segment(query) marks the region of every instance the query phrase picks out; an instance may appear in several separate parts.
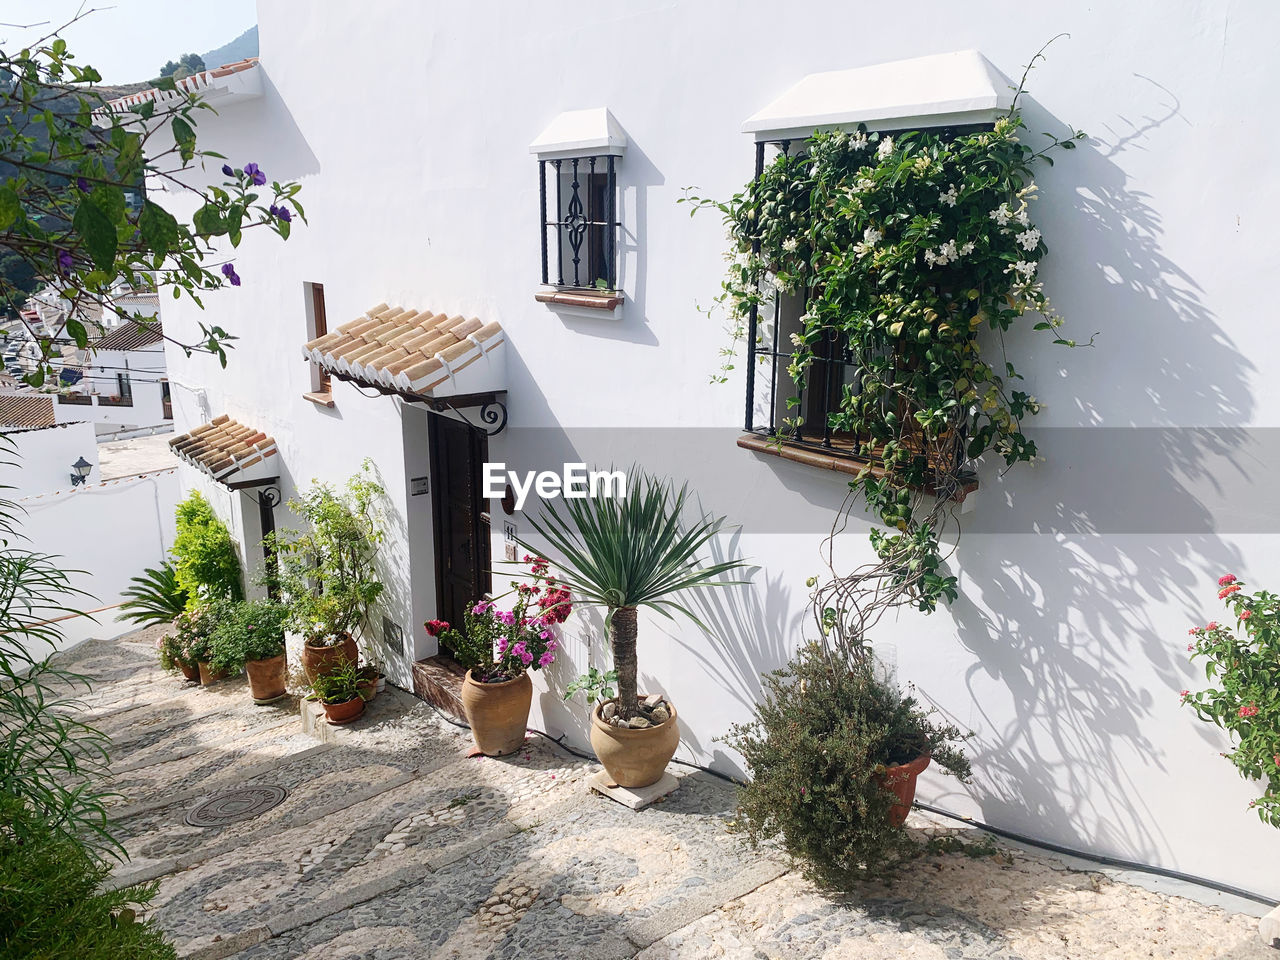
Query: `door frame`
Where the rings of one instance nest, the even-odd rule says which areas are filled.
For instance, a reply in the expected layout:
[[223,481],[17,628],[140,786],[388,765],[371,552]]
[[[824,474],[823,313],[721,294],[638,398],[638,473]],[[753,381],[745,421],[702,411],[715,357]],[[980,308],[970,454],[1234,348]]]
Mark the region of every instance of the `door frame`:
[[[432,412],[428,414],[429,475],[431,479],[432,541],[434,553],[434,573],[436,593],[436,618],[444,613],[442,607],[446,593],[444,580],[446,548],[443,542],[444,526],[441,517],[446,504],[447,467],[443,462],[441,451],[441,432],[446,429],[464,429],[469,437],[468,451],[475,479],[471,492],[473,525],[470,532],[474,544],[475,582],[481,598],[492,594],[491,530],[489,504],[482,494],[483,465],[488,458],[488,434],[464,421]],[[441,421],[448,421],[449,426],[443,426]]]

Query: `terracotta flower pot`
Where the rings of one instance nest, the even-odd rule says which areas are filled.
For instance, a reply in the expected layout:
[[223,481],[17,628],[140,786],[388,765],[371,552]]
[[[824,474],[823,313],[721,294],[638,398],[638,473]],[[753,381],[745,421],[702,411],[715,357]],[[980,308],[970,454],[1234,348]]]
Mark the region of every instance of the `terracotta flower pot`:
[[468,722],[472,729],[473,738],[480,751],[487,756],[502,756],[516,751],[524,743],[533,689],[527,672],[512,680],[498,683],[478,683],[468,670],[463,683],[462,700]]
[[181,661],[174,661],[184,677],[186,681],[200,682],[200,673],[198,665],[190,665]]
[[361,699],[366,702],[370,702],[376,698],[378,692],[376,678],[371,678],[359,684],[358,688]]
[[246,662],[245,667],[253,700],[258,704],[267,704],[278,700],[286,695],[286,657],[283,650],[278,656],[265,659]]
[[349,634],[342,642],[334,646],[314,646],[310,644],[304,644],[302,659],[303,669],[309,683],[313,682],[317,676],[328,675],[336,670],[340,661],[344,660],[354,663],[358,656],[357,645]]
[[321,702],[329,724],[343,724],[353,721],[363,713],[365,706],[365,702],[361,697],[357,696],[343,703],[333,704]]
[[613,782],[623,787],[636,788],[652,785],[660,779],[678,747],[680,737],[677,712],[673,704],[666,700],[670,713],[669,719],[660,725],[642,729],[633,729],[613,726],[601,718],[602,702],[593,709],[590,739],[593,750]]
[[881,778],[881,784],[898,798],[889,810],[889,821],[892,826],[898,827],[904,824],[910,811],[916,790],[918,776],[930,764],[930,756],[924,755],[906,764],[897,764],[887,767]]
[[213,670],[208,662],[200,661],[198,667],[199,680],[202,685],[211,685],[224,679],[227,675],[227,671],[217,671]]

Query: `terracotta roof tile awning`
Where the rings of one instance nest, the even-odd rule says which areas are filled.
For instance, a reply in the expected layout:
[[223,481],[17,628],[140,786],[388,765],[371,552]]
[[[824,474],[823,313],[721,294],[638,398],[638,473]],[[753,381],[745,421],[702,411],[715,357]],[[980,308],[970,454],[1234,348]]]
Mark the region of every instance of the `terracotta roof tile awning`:
[[219,482],[229,486],[250,485],[277,478],[279,471],[278,462],[273,459],[278,452],[275,440],[261,432],[222,415],[188,433],[172,438],[170,448],[179,458]]
[[506,337],[500,324],[434,312],[391,307],[384,303],[371,308],[364,316],[304,345],[303,354],[340,378],[356,381],[411,397],[438,398],[506,390],[505,352],[500,349]]
[[162,342],[164,338],[162,326],[157,322],[139,323],[127,320],[124,324],[94,342],[93,346],[96,351],[114,350],[119,351],[130,351],[144,348]]
[[0,396],[0,431],[28,430],[46,428],[57,424],[53,396],[46,394],[9,394]]

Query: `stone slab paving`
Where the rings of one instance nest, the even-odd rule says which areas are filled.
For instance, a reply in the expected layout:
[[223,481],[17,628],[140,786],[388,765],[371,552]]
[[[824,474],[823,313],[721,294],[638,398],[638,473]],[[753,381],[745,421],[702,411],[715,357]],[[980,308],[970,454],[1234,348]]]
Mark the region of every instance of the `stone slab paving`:
[[[735,803],[735,787],[705,774],[684,772],[677,792],[639,814],[588,791],[585,780],[599,768],[538,737],[512,757],[465,759],[469,736],[404,694],[390,692],[357,724],[327,732],[325,743],[304,737],[235,685],[186,688],[155,668],[150,633],[120,641],[91,642],[72,652],[71,666],[100,678],[85,706],[126,750],[116,781],[127,793],[119,829],[133,860],[117,870],[116,883],[160,879],[152,913],[188,958],[365,960],[503,958],[867,958],[1019,960],[1154,957],[1224,960],[1276,960],[1258,936],[1256,919],[1133,886],[1020,849],[972,858],[959,853],[925,858],[908,868],[891,888],[872,884],[838,897],[812,888],[772,852],[748,850],[724,829]],[[182,819],[202,798],[239,785],[276,785],[290,791],[284,802],[257,817],[216,828],[191,828]],[[913,813],[913,829],[956,833],[956,827]]]

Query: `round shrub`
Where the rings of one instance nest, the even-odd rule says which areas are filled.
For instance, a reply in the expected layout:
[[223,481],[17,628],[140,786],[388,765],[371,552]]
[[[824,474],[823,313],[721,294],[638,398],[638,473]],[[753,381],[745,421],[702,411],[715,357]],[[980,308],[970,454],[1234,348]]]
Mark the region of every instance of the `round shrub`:
[[215,670],[237,672],[248,662],[274,657],[284,652],[284,624],[289,614],[288,607],[270,598],[218,604],[216,625],[212,629],[209,640],[210,653],[209,662]]
[[216,599],[240,600],[243,596],[241,567],[235,544],[227,527],[215,514],[206,499],[198,491],[194,491],[178,505],[175,513],[177,531],[171,552],[174,556],[177,585],[187,592],[189,605]]
[[957,746],[965,738],[955,726],[934,723],[913,697],[878,679],[868,664],[850,664],[815,645],[802,649],[788,666],[764,677],[766,692],[752,723],[735,725],[725,741],[743,755],[752,780],[741,791],[738,817],[733,826],[754,844],[777,838],[810,880],[843,889],[855,881],[888,876],[897,867],[920,849],[904,828],[891,826],[887,817],[895,798],[881,783],[888,765],[908,762],[927,752],[934,764],[964,780],[970,773],[969,763]]

